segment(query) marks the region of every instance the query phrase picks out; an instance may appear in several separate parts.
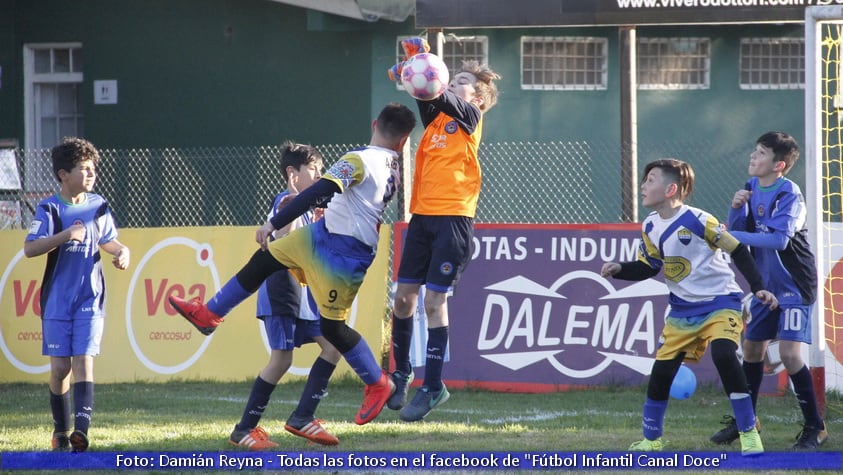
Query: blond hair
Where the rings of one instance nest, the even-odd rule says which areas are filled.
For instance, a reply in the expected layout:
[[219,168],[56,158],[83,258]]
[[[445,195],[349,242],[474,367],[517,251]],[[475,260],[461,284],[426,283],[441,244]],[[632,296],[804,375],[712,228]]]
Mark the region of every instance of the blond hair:
[[458,73],[463,72],[470,73],[476,77],[477,81],[474,85],[476,91],[476,95],[483,100],[479,107],[481,111],[486,112],[496,104],[499,93],[494,81],[501,79],[501,76],[490,69],[488,65],[481,65],[478,61],[472,60],[470,61],[464,61],[461,68]]

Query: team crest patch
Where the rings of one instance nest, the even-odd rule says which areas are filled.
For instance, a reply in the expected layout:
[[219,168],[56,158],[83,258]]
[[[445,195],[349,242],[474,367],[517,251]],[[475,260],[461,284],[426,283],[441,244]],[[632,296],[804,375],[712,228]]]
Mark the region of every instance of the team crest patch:
[[450,262],[446,262],[441,264],[440,269],[440,273],[444,275],[449,275],[453,272],[454,268],[452,264]]
[[684,228],[683,228],[677,231],[677,237],[680,242],[684,245],[688,245],[691,241],[692,234],[691,233],[688,229]]
[[759,217],[763,217],[765,214],[765,208],[763,204],[759,204],[757,208],[757,214]]
[[446,124],[444,129],[447,133],[452,134],[456,132],[458,127],[458,126],[456,121],[451,121]]
[[330,175],[344,181],[350,180],[352,179],[355,168],[352,164],[345,160],[340,160],[333,165],[329,171]]

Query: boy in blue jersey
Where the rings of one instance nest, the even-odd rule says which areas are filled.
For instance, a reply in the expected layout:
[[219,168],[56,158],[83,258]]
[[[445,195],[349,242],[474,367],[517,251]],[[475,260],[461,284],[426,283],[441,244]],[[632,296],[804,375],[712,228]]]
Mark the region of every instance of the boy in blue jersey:
[[[54,425],[52,444],[53,450],[83,452],[89,447],[88,435],[94,403],[93,356],[99,354],[104,325],[104,310],[105,286],[100,249],[112,255],[112,264],[118,269],[126,269],[130,263],[129,249],[117,240],[117,229],[107,202],[102,196],[92,193],[96,178],[96,167],[101,157],[91,142],[77,138],[66,138],[51,150],[53,173],[61,184],[59,193],[40,201],[24,244],[24,253],[28,258],[48,254],[40,295],[43,344],[42,354],[50,357],[50,403]],[[71,373],[73,381],[73,413],[70,398]],[[69,429],[72,417],[74,430]]]
[[[261,247],[244,267],[232,278],[205,304],[195,299],[191,301],[171,297],[169,301],[180,314],[205,335],[212,333],[231,309],[254,293],[267,277],[277,271],[289,269],[301,283],[307,285],[318,307],[321,333],[340,353],[366,385],[362,404],[355,418],[357,425],[365,424],[376,418],[395,389],[395,385],[383,370],[363,337],[347,324],[353,302],[376,253],[382,214],[400,185],[399,154],[416,124],[414,113],[404,105],[393,103],[384,107],[372,124],[372,136],[368,146],[346,153],[314,184],[300,193],[256,232],[256,240]],[[313,207],[327,203],[323,218],[272,241],[267,241],[270,235]]]
[[643,280],[653,277],[663,268],[669,293],[670,310],[666,319],[648,384],[642,419],[644,440],[631,444],[630,451],[661,451],[664,445],[661,439],[671,384],[683,360],[697,363],[710,345],[712,358],[730,401],[737,422],[743,455],[756,455],[764,451],[756,426],[755,416],[745,377],[736,355],[742,329],[741,308],[741,290],[728,263],[727,253],[746,279],[758,301],[773,308],[777,306],[776,296],[763,288],[762,279],[747,248],[730,235],[709,213],[683,204],[693,190],[694,174],[690,164],[674,159],[663,159],[649,163],[645,168],[641,189],[642,205],[653,210],[642,222],[642,237],[637,261],[618,263],[604,263],[601,275],[627,280]]
[[[320,333],[318,313],[308,303],[308,294],[287,269],[271,274],[259,288],[257,299],[257,318],[262,320],[271,351],[269,361],[255,380],[241,418],[235,427],[229,439],[230,444],[256,450],[278,447],[258,424],[276,386],[292,364],[293,350],[305,343],[316,342],[322,349],[309,373],[308,379],[298,405],[284,426],[287,431],[321,445],[338,445],[338,439],[326,431],[314,414],[321,399],[326,393],[328,382],[341,355]],[[288,141],[281,144],[281,169],[286,177],[287,189],[275,197],[267,219],[272,219],[296,194],[307,189],[320,178],[323,166],[323,155],[314,147]],[[319,208],[306,212],[289,224],[272,235],[271,240],[284,235],[292,230],[312,223],[323,210]]]
[[[748,172],[751,177],[742,190],[738,190],[734,195],[728,217],[731,234],[743,244],[749,246],[760,271],[767,278],[767,288],[776,295],[780,307],[772,310],[753,298],[750,308],[751,317],[747,324],[743,344],[743,367],[755,408],[763,377],[764,357],[769,341],[778,338],[782,361],[793,385],[804,419],[804,424],[793,447],[799,449],[816,449],[829,437],[819,412],[811,374],[801,357],[802,343],[811,344],[811,316],[817,290],[817,274],[815,257],[808,244],[806,227],[807,211],[801,191],[797,184],[785,177],[799,157],[798,144],[794,138],[784,132],[768,132],[759,137],[750,158]],[[724,444],[730,443],[737,438],[734,422],[728,416],[723,421],[728,426],[711,437],[712,442]]]

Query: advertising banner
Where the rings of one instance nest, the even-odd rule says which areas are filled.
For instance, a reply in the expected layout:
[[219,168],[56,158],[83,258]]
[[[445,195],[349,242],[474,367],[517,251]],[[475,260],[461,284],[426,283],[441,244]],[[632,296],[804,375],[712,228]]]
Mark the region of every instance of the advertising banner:
[[[643,384],[650,372],[668,308],[667,290],[662,277],[635,282],[600,277],[603,262],[635,260],[640,237],[640,224],[583,225],[536,225],[478,224],[475,228],[473,256],[449,301],[449,361],[444,367],[443,376],[453,387],[466,386],[503,391],[548,392],[577,387]],[[699,364],[689,364],[700,384],[719,384],[719,377],[707,353]],[[781,362],[770,361],[762,391],[779,392],[786,383]],[[423,366],[423,348],[424,314],[421,304],[416,314],[414,366]],[[396,255],[400,256],[401,241],[406,231],[404,223],[396,225]]]
[[[125,229],[119,231],[118,239],[130,248],[132,260],[129,270],[119,271],[110,265],[110,259],[105,258],[106,298],[106,320],[101,353],[95,360],[97,382],[164,381],[171,378],[190,379],[241,380],[253,377],[266,364],[270,352],[261,322],[255,318],[256,297],[250,297],[230,313],[214,334],[206,338],[180,316],[168,302],[169,296],[207,300],[244,265],[257,248],[252,227]],[[22,251],[26,231],[0,231],[0,382],[47,382],[50,362],[42,354],[39,294],[47,256],[26,258]],[[377,355],[382,343],[382,325],[387,301],[390,228],[382,226],[379,254],[369,271],[354,306],[349,324],[364,335]],[[319,353],[318,345],[306,345],[295,351],[291,375],[306,375]],[[342,361],[335,375],[351,371]]]

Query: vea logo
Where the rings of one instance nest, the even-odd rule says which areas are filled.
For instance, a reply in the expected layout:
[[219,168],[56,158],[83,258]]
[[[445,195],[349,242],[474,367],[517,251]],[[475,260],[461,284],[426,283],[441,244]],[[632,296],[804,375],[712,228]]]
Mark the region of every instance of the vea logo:
[[[547,285],[519,275],[485,286],[483,310],[476,341],[477,352],[483,358],[510,370],[517,371],[532,365],[545,364],[567,377],[581,379],[595,377],[613,364],[621,365],[644,375],[649,374],[666,310],[667,287],[661,282],[650,279],[630,285],[626,282],[609,280],[590,270],[572,270]],[[615,289],[614,282],[622,283],[623,288]]]
[[160,374],[175,374],[187,369],[201,357],[213,337],[204,337],[179,315],[169,302],[169,297],[173,296],[189,300],[195,298],[207,301],[220,286],[219,275],[213,261],[213,248],[208,244],[202,244],[185,237],[172,237],[158,242],[145,253],[136,266],[128,289],[125,312],[129,343],[138,360],[149,369]]
[[32,374],[41,374],[49,371],[49,363],[42,355],[42,338],[40,297],[41,287],[41,280],[44,270],[44,261],[40,259],[26,259],[21,248],[8,263],[0,278],[0,308],[7,309],[0,321],[0,350],[9,362],[21,372]]

